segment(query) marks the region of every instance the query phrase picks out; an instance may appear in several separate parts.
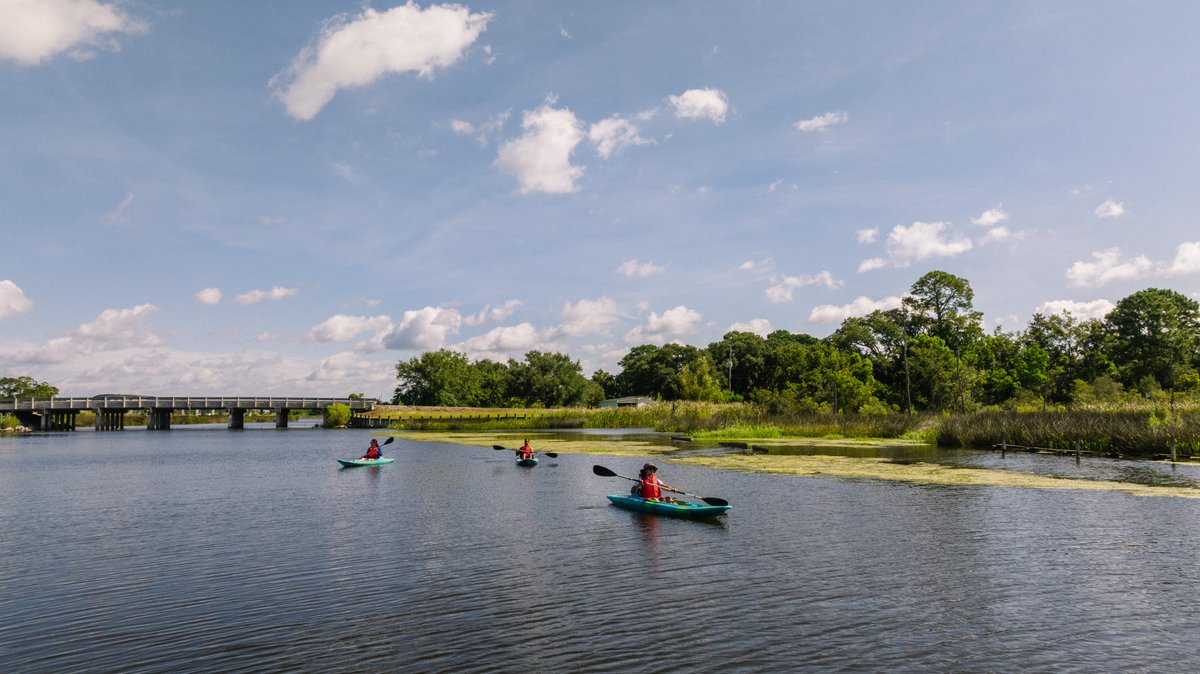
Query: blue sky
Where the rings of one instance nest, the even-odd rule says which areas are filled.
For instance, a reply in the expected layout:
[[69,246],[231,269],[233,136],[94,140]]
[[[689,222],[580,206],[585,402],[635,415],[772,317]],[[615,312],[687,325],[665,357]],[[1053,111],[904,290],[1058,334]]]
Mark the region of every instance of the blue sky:
[[231,2],[0,0],[0,376],[30,375],[70,393],[391,395],[395,363],[439,347],[502,361],[534,349],[568,352],[585,370],[614,370],[631,345],[677,341],[703,347],[732,329],[830,334],[845,317],[893,306],[920,275],[937,268],[969,279],[988,328],[1021,329],[1035,312],[1101,316],[1125,295],[1151,286],[1199,297],[1200,123],[1200,5],[1188,2],[490,2],[410,4],[321,1]]

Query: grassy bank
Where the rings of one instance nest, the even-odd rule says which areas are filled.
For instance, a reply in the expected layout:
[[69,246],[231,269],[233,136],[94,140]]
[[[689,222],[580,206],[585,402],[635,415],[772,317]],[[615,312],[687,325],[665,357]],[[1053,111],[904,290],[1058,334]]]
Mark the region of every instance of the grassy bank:
[[1200,413],[1192,412],[1170,414],[1162,412],[1118,411],[1040,412],[983,412],[945,417],[940,424],[936,436],[937,445],[949,447],[991,447],[1003,442],[1008,444],[1059,449],[1080,449],[1110,456],[1163,456],[1169,454],[1173,441],[1179,458],[1188,458],[1200,455]]

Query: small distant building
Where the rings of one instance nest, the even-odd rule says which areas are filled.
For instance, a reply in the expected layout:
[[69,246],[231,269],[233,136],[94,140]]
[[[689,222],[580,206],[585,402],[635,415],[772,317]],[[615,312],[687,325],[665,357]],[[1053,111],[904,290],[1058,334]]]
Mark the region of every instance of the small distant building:
[[597,406],[603,408],[620,407],[640,407],[655,404],[657,401],[653,398],[642,396],[628,396],[630,397],[615,398],[602,401]]

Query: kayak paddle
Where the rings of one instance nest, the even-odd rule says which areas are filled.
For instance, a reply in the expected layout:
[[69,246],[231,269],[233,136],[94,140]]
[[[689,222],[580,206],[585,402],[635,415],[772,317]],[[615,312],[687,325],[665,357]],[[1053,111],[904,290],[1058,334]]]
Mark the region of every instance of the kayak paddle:
[[[558,454],[554,452],[539,452],[535,450],[534,454],[535,453],[541,453],[548,457],[553,458],[558,458]],[[498,445],[493,445],[493,450],[519,451],[514,449],[508,448]]]
[[[660,485],[661,488],[674,492],[697,498],[710,505],[717,506],[724,506],[729,505],[728,501],[715,497],[703,497],[676,489],[666,487],[665,485]],[[593,473],[599,476],[608,477],[618,477],[637,482],[642,482],[638,479],[618,474],[603,466],[597,465],[593,465]]]

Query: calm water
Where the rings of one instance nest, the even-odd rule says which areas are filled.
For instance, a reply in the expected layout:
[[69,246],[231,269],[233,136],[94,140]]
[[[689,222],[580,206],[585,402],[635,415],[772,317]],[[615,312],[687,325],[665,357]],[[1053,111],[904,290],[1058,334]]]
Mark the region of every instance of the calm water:
[[[1200,501],[1112,493],[942,486],[730,473],[665,464],[661,477],[694,493],[724,497],[736,506],[720,524],[654,518],[611,508],[603,495],[623,491],[629,483],[591,474],[593,462],[633,475],[640,459],[565,455],[519,470],[506,451],[398,440],[386,449],[397,462],[380,468],[340,469],[333,459],[361,454],[370,436],[356,431],[176,429],[166,432],[74,433],[0,439],[0,672],[459,671],[675,672],[680,671],[1196,671],[1200,661],[1195,637]],[[1039,470],[1194,479],[1153,465],[1008,455]],[[963,455],[949,461],[1000,462],[999,454]]]

